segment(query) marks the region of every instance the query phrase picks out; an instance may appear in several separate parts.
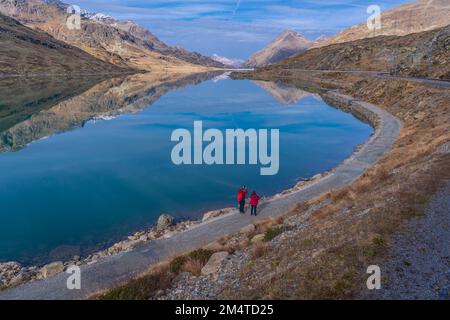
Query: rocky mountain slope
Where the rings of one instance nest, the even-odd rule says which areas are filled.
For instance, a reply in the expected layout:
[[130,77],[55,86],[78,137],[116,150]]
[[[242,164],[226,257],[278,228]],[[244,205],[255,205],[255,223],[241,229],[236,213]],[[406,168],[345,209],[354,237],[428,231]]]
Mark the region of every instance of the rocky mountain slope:
[[259,67],[274,63],[293,55],[306,50],[312,46],[313,42],[293,31],[287,30],[282,33],[268,45],[263,49],[257,52],[250,57],[244,64],[249,67]]
[[75,29],[71,30],[67,27],[67,20],[69,16],[67,12],[68,5],[58,1],[40,0],[0,0],[0,12],[16,19],[30,28],[43,30],[57,39],[77,47],[100,59],[119,66],[150,71],[159,71],[172,69],[177,70],[204,71],[207,66],[220,66],[220,64],[199,54],[186,51],[178,48],[168,47],[148,31],[129,21],[121,22],[102,15],[92,15],[88,13],[82,13],[80,30]]
[[11,18],[0,14],[0,75],[58,74],[79,73],[77,74],[106,73],[117,73],[127,71],[132,71],[128,68],[118,67],[106,62],[100,60],[77,48],[55,39],[46,33],[28,28]]
[[168,46],[149,31],[130,20],[124,21],[117,20],[107,16],[96,14],[91,19],[120,30],[129,34],[138,39],[142,40],[149,49],[164,55],[175,57],[184,61],[194,64],[213,67],[223,67],[223,64],[215,60],[196,52],[192,52],[180,47]]
[[413,33],[417,33],[443,27],[450,24],[450,1],[446,0],[419,0],[382,12],[381,15],[381,29],[377,30],[370,30],[367,26],[366,22],[356,25],[337,34],[331,37],[323,39],[315,43],[313,47],[321,47],[333,44],[353,41],[365,38],[383,35],[394,35],[401,36]]
[[326,70],[343,70],[352,71],[356,70],[369,71],[388,71],[395,75],[429,78],[450,79],[450,26],[438,29],[404,36],[382,36],[370,38],[318,48],[314,48],[282,61],[274,65],[266,67],[265,71],[279,74],[282,70],[291,69]]

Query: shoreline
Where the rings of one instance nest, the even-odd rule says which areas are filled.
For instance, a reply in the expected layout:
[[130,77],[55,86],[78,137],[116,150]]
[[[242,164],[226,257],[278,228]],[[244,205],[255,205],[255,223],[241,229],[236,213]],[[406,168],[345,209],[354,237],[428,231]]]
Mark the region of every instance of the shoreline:
[[[181,232],[197,224],[200,224],[208,220],[232,213],[236,209],[233,207],[223,207],[196,214],[191,217],[187,217],[176,221],[176,223],[170,226],[165,231],[157,230],[157,219],[150,226],[116,238],[116,241],[107,241],[108,245],[101,246],[97,249],[87,250],[87,253],[74,255],[77,259],[46,261],[39,263],[23,263],[16,261],[10,261],[0,262],[0,272],[2,264],[11,263],[20,265],[21,269],[25,268],[25,271],[34,271],[50,264],[57,262],[62,262],[65,267],[72,265],[83,265],[93,263],[100,257],[110,256],[131,249],[137,245],[163,238],[167,238],[171,236],[176,232]],[[361,121],[370,125],[374,130],[367,141],[362,144],[356,145],[349,157],[344,159],[336,166],[326,171],[318,173],[306,179],[301,178],[296,181],[295,184],[267,197],[262,197],[260,203],[262,205],[305,188],[311,184],[315,183],[333,173],[340,164],[344,163],[350,159],[356,154],[368,143],[369,143],[377,131],[377,124],[373,123],[364,115],[357,116],[352,110],[343,104],[341,106],[336,105],[336,101],[326,101],[334,99],[328,97],[327,94],[320,94],[323,101],[333,108],[335,108],[347,113],[351,113]],[[245,207],[249,206],[248,199]],[[162,212],[161,215],[166,214]]]
[[[104,245],[96,246],[90,250],[85,250],[85,253],[79,253],[72,255],[77,259],[57,259],[53,260],[41,259],[34,259],[38,262],[25,263],[13,260],[0,262],[0,272],[2,265],[9,263],[15,264],[25,271],[35,271],[49,264],[56,262],[62,262],[65,267],[72,265],[85,265],[97,260],[96,258],[110,256],[130,249],[137,245],[158,239],[170,237],[175,232],[181,232],[195,225],[206,221],[210,219],[231,213],[236,208],[232,207],[222,207],[204,212],[197,212],[191,216],[183,218],[177,220],[175,224],[163,232],[157,230],[156,224],[157,218],[149,227],[141,228],[127,234],[115,237],[115,240],[104,241]],[[333,173],[338,166],[354,156],[366,144],[371,140],[377,129],[370,121],[363,116],[358,116],[345,106],[338,106],[334,101],[328,101],[327,94],[319,93],[325,103],[330,107],[352,114],[361,121],[370,125],[374,130],[367,141],[361,144],[356,145],[350,155],[344,159],[336,166],[328,170],[316,174],[308,178],[299,178],[293,185],[289,185],[278,192],[266,197],[262,197],[260,203],[263,204],[300,190],[305,187]]]
[[[10,279],[10,284],[4,287],[2,293],[8,292],[21,285],[32,285],[46,279],[57,276],[62,273],[71,265],[76,265],[83,267],[95,265],[102,261],[119,257],[128,253],[132,254],[136,249],[150,245],[155,242],[166,240],[176,236],[205,226],[233,216],[237,210],[233,208],[225,208],[204,213],[200,219],[185,221],[158,231],[155,226],[145,231],[140,231],[131,235],[125,240],[116,243],[108,248],[89,255],[83,259],[76,259],[64,262],[54,262],[46,265],[41,268],[34,266],[23,268],[13,263],[12,268],[17,274]],[[286,198],[292,197],[302,192],[308,193],[307,191],[317,185],[324,184],[333,177],[340,168],[351,162],[361,162],[357,158],[362,157],[367,147],[373,143],[380,136],[382,120],[380,114],[371,109],[368,105],[378,108],[380,112],[386,112],[377,107],[331,90],[322,95],[325,101],[345,112],[349,112],[367,122],[374,128],[373,134],[365,144],[357,147],[353,154],[332,170],[315,176],[307,181],[301,181],[292,187],[266,199],[261,203],[261,207],[270,206]],[[400,121],[394,117],[398,125],[397,136],[401,126]],[[361,166],[362,173],[370,166]],[[28,273],[28,278],[19,275]],[[352,177],[352,181],[357,177]]]

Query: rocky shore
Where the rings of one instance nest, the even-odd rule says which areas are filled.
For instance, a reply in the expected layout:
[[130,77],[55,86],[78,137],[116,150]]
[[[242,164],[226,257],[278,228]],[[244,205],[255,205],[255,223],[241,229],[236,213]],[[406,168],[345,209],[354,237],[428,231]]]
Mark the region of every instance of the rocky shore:
[[[4,290],[10,288],[26,283],[47,278],[63,272],[71,266],[78,266],[94,264],[103,258],[116,255],[120,253],[130,251],[140,245],[159,239],[166,239],[171,237],[175,234],[211,220],[234,212],[235,208],[224,208],[207,212],[198,220],[191,220],[176,222],[174,217],[168,214],[162,214],[158,219],[156,225],[147,230],[139,231],[129,236],[125,239],[114,244],[108,248],[91,254],[85,257],[75,256],[70,260],[66,261],[56,261],[40,266],[23,266],[19,263],[15,261],[0,263],[0,290]],[[322,179],[332,172],[326,172],[301,181],[300,181],[293,187],[271,197],[261,199],[261,205],[262,203],[288,195]]]
[[85,257],[75,256],[70,260],[66,261],[55,261],[42,266],[23,266],[19,263],[15,261],[0,263],[0,291],[17,286],[24,283],[47,278],[63,272],[71,266],[78,266],[94,264],[103,258],[119,254],[120,253],[130,251],[138,246],[157,239],[166,239],[172,237],[173,235],[210,220],[233,212],[235,208],[224,208],[205,213],[200,220],[191,220],[176,222],[174,217],[168,214],[162,214],[158,219],[157,224],[147,230],[136,232],[125,239],[116,243],[108,248],[91,254]]
[[[86,257],[74,256],[70,261],[57,261],[41,266],[23,266],[17,262],[12,262],[0,263],[0,290],[14,287],[27,282],[44,279],[63,272],[73,265],[79,266],[93,264],[99,260],[106,257],[115,255],[122,252],[131,250],[137,246],[150,241],[161,238],[170,238],[175,232],[180,232],[189,228],[199,222],[189,221],[183,221],[175,224],[175,219],[171,216],[167,214],[161,214],[156,225],[147,230],[137,232],[127,237],[126,239],[116,243],[107,249],[91,254]],[[203,219],[206,220],[210,217],[216,216],[226,210],[217,210],[217,212],[211,212],[204,215]]]

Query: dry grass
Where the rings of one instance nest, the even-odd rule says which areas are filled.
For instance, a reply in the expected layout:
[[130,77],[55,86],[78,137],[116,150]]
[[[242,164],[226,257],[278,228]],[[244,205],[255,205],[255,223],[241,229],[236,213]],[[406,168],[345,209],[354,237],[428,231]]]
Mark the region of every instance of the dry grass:
[[152,298],[160,291],[171,287],[173,279],[177,275],[169,271],[168,263],[164,262],[153,267],[147,274],[127,282],[126,284],[119,286],[105,293],[101,293],[93,297],[94,300],[147,300]]
[[159,263],[150,269],[147,273],[109,291],[105,293],[100,293],[91,299],[104,300],[147,300],[152,299],[161,292],[171,287],[172,283],[176,276],[182,272],[189,272],[196,276],[200,275],[202,269],[209,260],[214,251],[206,249],[198,249],[186,255],[174,257],[170,260]]
[[259,243],[255,244],[252,250],[252,257],[255,259],[263,257],[268,251],[268,247],[267,244],[262,243]]
[[188,272],[196,276],[200,276],[201,275],[201,271],[205,264],[201,261],[194,259],[190,258],[188,259],[187,259],[183,265],[182,269],[184,272]]

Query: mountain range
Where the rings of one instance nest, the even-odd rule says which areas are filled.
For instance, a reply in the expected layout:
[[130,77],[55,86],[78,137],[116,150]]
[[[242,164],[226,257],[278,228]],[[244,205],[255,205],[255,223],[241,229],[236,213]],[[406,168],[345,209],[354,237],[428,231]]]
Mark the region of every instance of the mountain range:
[[322,36],[312,42],[294,31],[286,30],[264,48],[251,56],[244,64],[249,67],[260,67],[272,64],[310,49],[315,48],[324,47],[336,44],[350,42],[367,38],[382,36],[401,36],[441,28],[450,24],[450,0],[419,0],[414,2],[399,6],[381,13],[381,28],[377,30],[370,30],[365,22],[359,24],[346,29],[335,35],[328,37]]
[[216,54],[214,54],[210,57],[214,60],[217,61],[226,66],[231,66],[229,67],[237,68],[241,67],[244,63],[244,60],[240,59],[236,59],[224,57]]
[[371,71],[388,72],[393,75],[411,77],[450,80],[450,25],[442,28],[401,36],[381,36],[362,39],[349,42],[333,44],[325,47],[313,48],[272,65],[260,68],[261,74],[265,73],[274,75],[287,76],[291,72],[306,70],[345,71]]
[[[169,46],[157,38],[154,34],[130,20],[121,21],[100,13],[81,12],[81,28],[73,30],[67,26],[69,5],[57,0],[0,0],[0,27],[3,32],[0,35],[2,59],[0,63],[2,75],[81,73],[109,73],[147,71],[160,72],[204,72],[215,68],[234,67],[263,67],[306,52],[307,54],[298,59],[297,65],[322,69],[328,67],[344,68],[349,67],[364,68],[363,64],[367,62],[366,69],[392,69],[398,68],[402,70],[418,68],[418,59],[427,59],[417,47],[401,44],[410,51],[408,60],[405,52],[399,52],[392,46],[397,40],[389,38],[388,51],[381,52],[369,45],[373,53],[361,52],[350,46],[332,47],[334,45],[383,36],[403,36],[442,28],[450,23],[450,3],[446,0],[420,0],[385,11],[381,16],[381,29],[373,31],[369,30],[365,22],[347,29],[331,37],[320,37],[316,41],[312,41],[291,30],[284,31],[265,48],[255,53],[246,62],[236,59],[230,59],[216,55],[209,57],[177,47]],[[437,77],[446,77],[446,67],[439,72],[435,70],[427,73]],[[318,48],[327,48],[314,57],[307,53]],[[427,42],[432,48],[436,48],[435,42],[427,38]],[[376,60],[366,61],[367,56]],[[338,55],[330,56],[331,51]],[[416,58],[417,51],[420,57]]]
[[345,30],[333,36],[321,40],[314,44],[314,47],[321,47],[333,44],[353,41],[370,37],[374,37],[384,35],[390,35],[401,36],[435,29],[444,27],[450,23],[450,0],[419,0],[403,5],[399,6],[381,13],[381,28],[377,30],[370,30],[367,26],[367,22],[363,22]]
[[12,18],[0,14],[0,73],[3,75],[24,75],[61,74],[66,73],[101,74],[110,73],[129,72],[133,71],[125,66],[116,66],[108,62],[102,61],[98,59],[78,48],[61,41],[57,40],[46,33],[41,31],[28,28]]
[[166,71],[170,70],[181,71],[205,71],[212,67],[223,67],[221,63],[197,53],[188,51],[180,48],[167,46],[150,32],[131,21],[119,21],[105,15],[82,12],[81,17],[81,29],[68,29],[67,20],[70,14],[67,13],[68,5],[56,0],[0,0],[0,13],[15,19],[27,27],[47,33],[56,39],[78,48],[99,59],[122,68],[149,71]]

